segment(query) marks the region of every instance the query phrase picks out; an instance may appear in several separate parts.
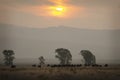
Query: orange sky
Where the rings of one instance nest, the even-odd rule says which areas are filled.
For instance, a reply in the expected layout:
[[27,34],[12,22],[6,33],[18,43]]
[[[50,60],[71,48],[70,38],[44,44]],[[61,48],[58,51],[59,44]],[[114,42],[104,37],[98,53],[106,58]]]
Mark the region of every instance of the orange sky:
[[[0,0],[0,23],[11,24],[20,26],[33,27],[38,27],[42,28],[45,27],[58,26],[62,25],[67,26],[80,28],[91,29],[120,29],[120,18],[119,13],[120,15],[119,6],[120,2],[119,0],[107,0],[103,1],[95,0],[97,1],[91,0],[92,1],[86,0],[47,0],[17,0],[19,1],[13,0]],[[58,11],[55,9],[59,7],[63,7],[63,11]],[[109,1],[109,3],[107,2]]]

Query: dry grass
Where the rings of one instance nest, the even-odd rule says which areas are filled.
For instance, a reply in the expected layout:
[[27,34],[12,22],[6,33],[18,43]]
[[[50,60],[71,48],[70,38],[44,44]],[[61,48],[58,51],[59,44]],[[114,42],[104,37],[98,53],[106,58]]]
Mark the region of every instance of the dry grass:
[[13,69],[9,68],[0,68],[0,80],[120,80],[120,70],[119,66],[118,68],[94,68],[90,67],[86,68],[87,67],[74,68],[70,67],[72,68],[68,67],[64,68],[55,68],[46,67],[42,68],[17,68]]

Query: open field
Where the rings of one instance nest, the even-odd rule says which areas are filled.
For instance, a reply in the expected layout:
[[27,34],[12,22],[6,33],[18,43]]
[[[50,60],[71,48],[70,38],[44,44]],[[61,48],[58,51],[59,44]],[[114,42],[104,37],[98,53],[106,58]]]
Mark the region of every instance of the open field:
[[34,68],[30,67],[32,68],[0,68],[0,80],[120,80],[120,67],[115,68],[113,67],[97,67],[99,68],[95,67],[62,67],[56,68],[58,67],[54,68],[48,67],[38,68]]

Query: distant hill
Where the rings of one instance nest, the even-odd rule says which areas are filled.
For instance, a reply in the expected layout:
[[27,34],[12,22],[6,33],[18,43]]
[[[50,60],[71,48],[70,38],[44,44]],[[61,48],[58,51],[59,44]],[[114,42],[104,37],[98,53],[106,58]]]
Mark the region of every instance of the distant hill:
[[[109,61],[109,59],[111,63],[114,63],[114,59],[115,60],[119,60],[120,58],[120,30],[100,30],[82,29],[69,27],[61,26],[57,27],[39,28],[31,28],[15,26],[12,25],[0,24],[0,53],[5,49],[12,49],[15,51],[16,55],[15,54],[17,62],[17,58],[37,58],[42,55],[47,59],[54,60],[58,60],[54,58],[55,55],[54,50],[57,48],[62,48],[60,47],[67,48],[72,52],[73,58],[73,62],[75,62],[74,60],[81,60],[82,57],[79,54],[80,50],[85,49],[89,49],[96,57],[98,62],[101,60],[105,60]],[[0,55],[1,57],[1,53]],[[111,62],[112,60],[113,62]]]

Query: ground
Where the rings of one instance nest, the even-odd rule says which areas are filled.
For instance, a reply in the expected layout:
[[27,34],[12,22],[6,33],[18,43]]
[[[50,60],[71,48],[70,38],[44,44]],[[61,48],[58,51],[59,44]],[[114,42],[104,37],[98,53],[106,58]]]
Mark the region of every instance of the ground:
[[117,68],[111,67],[65,67],[55,68],[47,67],[41,68],[33,67],[35,68],[31,67],[27,68],[26,67],[22,68],[8,68],[2,67],[4,68],[0,68],[0,80],[120,80],[120,67],[115,67]]

